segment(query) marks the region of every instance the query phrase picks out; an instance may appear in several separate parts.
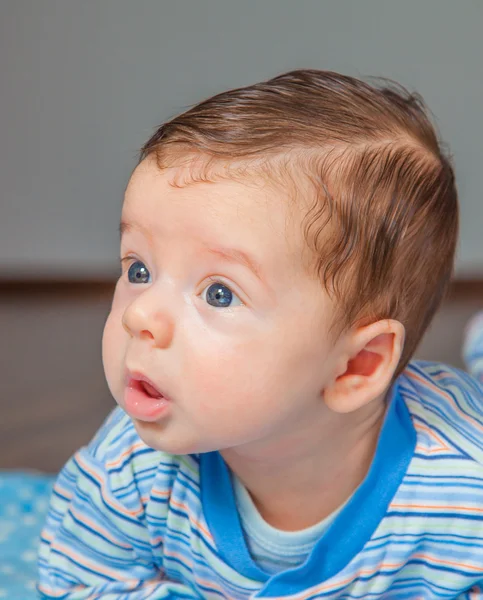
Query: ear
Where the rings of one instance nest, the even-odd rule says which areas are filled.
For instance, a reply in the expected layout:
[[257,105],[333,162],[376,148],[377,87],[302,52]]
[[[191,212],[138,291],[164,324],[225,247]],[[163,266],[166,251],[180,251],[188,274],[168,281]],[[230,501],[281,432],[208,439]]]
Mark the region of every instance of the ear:
[[335,412],[344,413],[355,411],[385,393],[390,386],[395,372],[399,363],[404,344],[405,331],[403,326],[400,322],[393,320],[382,320],[348,332],[343,342],[343,348],[334,381],[324,389],[324,400],[327,406]]

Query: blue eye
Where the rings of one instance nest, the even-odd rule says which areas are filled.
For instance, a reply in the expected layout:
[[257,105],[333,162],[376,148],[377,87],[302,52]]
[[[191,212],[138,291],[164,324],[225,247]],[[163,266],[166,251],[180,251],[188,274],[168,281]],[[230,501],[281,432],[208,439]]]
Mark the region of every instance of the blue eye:
[[216,308],[226,308],[235,305],[240,305],[242,304],[238,297],[225,285],[221,283],[214,283],[206,288],[205,297],[207,303]]
[[129,267],[128,274],[128,281],[131,283],[148,283],[150,279],[150,275],[148,270],[144,264],[140,261],[136,261]]

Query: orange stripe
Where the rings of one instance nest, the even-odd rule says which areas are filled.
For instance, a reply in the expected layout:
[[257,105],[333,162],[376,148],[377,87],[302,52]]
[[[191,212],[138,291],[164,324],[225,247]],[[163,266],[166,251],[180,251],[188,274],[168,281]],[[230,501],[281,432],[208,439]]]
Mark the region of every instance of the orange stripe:
[[92,529],[98,533],[103,537],[119,546],[120,546],[126,549],[132,549],[132,545],[122,543],[117,539],[113,537],[110,533],[103,529],[97,524],[86,518],[75,511],[74,511],[71,506],[70,511],[79,520],[87,525]]
[[[296,596],[301,600],[305,600],[311,596],[315,593],[329,591],[334,588],[346,585],[353,581],[355,577],[353,576],[346,579],[336,583],[326,584],[312,588],[311,590],[306,592],[303,596]],[[286,599],[295,596],[276,597],[271,600],[288,600]]]
[[420,445],[416,446],[416,451],[422,454],[429,455],[437,453],[447,452],[449,450],[446,448],[437,448],[429,449],[425,446]]
[[46,595],[50,597],[56,597],[65,596],[65,590],[63,591],[56,591],[52,588],[50,586],[46,586],[39,583],[39,591]]
[[201,530],[210,541],[212,542],[214,541],[212,536],[210,532],[205,528],[204,527],[200,522],[193,519],[193,521],[197,529]]
[[90,569],[95,573],[108,576],[115,580],[138,585],[139,581],[135,579],[123,577],[117,570],[115,571],[98,564],[96,564],[85,559],[85,557],[74,552],[68,547],[61,544],[54,544],[52,547],[62,554],[71,558],[78,563]]
[[404,504],[392,503],[390,504],[390,508],[414,509],[423,509],[446,510],[459,510],[465,512],[476,512],[481,513],[483,512],[483,508],[453,505],[428,505],[412,504],[408,505]]
[[[217,591],[221,593],[225,598],[223,589],[219,585],[214,585],[213,581],[206,580],[195,577],[195,581],[200,584],[213,591]],[[178,559],[182,563],[184,567],[188,569],[194,574],[193,570],[190,566],[185,564],[186,557],[178,553],[171,552],[165,556],[172,557]]]
[[466,563],[460,563],[434,558],[429,555],[425,554],[417,554],[412,556],[413,557],[437,564],[452,566],[462,570],[469,569],[478,572],[483,572],[483,565],[473,565]]
[[214,541],[213,540],[211,533],[198,521],[192,518],[186,505],[182,503],[178,502],[171,498],[170,503],[179,509],[180,509],[188,516],[195,526],[205,534],[210,541]]
[[100,485],[104,501],[116,511],[116,512],[137,518],[143,511],[143,507],[136,511],[131,511],[127,509],[119,503],[116,505],[111,502],[107,496],[107,490],[105,482],[96,472],[91,470],[78,455],[77,459],[85,471],[91,475]]
[[437,440],[438,443],[443,447],[448,448],[448,447],[440,437],[431,429],[429,427],[422,424],[416,421],[415,426],[416,428],[425,431],[432,437]]
[[[300,600],[305,600],[315,593],[330,591],[332,589],[346,586],[362,575],[367,576],[373,575],[385,569],[399,569],[404,566],[404,562],[398,563],[382,563],[377,565],[371,569],[360,569],[351,576],[343,580],[328,584],[324,584],[315,587],[302,596],[300,596]],[[438,559],[425,554],[413,555],[413,558],[421,559],[428,563],[432,563],[452,566],[463,570],[468,568],[479,572],[483,572],[483,566],[469,565],[465,563],[460,564],[455,562]],[[287,599],[287,597],[277,597],[272,600],[280,600]]]
[[[39,584],[39,589],[50,596],[58,597],[63,596],[65,596],[65,590],[59,591],[61,592],[56,592],[53,588],[49,587],[43,586]],[[67,590],[70,592],[74,592],[84,590],[85,590],[87,586],[77,585]]]
[[438,452],[443,450],[448,451],[450,450],[449,446],[444,443],[435,432],[428,427],[416,422],[414,426],[417,429],[424,431],[431,437],[435,439],[440,445],[440,449],[428,449],[428,453]]
[[53,490],[59,493],[63,496],[66,496],[66,500],[71,500],[73,496],[73,493],[72,493],[57,482],[56,482],[54,486],[53,485]]
[[130,454],[134,453],[135,450],[142,447],[146,447],[146,445],[141,441],[135,443],[128,448],[116,459],[112,461],[106,463],[106,467],[110,468],[116,466],[122,462],[123,458],[129,455]]
[[158,536],[156,537],[151,539],[151,545],[155,545],[157,546],[160,541],[164,543],[164,537],[162,536]]
[[48,531],[44,530],[41,537],[50,543],[54,540],[54,535],[49,533]]
[[161,496],[166,497],[164,496],[169,496],[171,492],[171,490],[160,490],[152,489],[150,493],[155,496]]
[[372,569],[360,569],[351,576],[342,581],[330,584],[323,584],[314,588],[299,600],[303,600],[309,597],[315,592],[328,591],[331,589],[336,588],[341,586],[345,586],[352,582],[361,575],[369,576],[381,571],[383,569],[387,568],[396,569],[400,569],[404,565],[404,561],[400,563],[383,563],[379,564]]
[[431,382],[427,380],[412,372],[407,372],[408,377],[416,380],[434,391],[438,394],[446,398],[452,406],[454,406],[463,419],[469,422],[474,426],[478,428],[483,432],[483,425],[479,423],[475,420],[470,418],[463,414],[460,408],[456,404],[453,398],[446,392]]

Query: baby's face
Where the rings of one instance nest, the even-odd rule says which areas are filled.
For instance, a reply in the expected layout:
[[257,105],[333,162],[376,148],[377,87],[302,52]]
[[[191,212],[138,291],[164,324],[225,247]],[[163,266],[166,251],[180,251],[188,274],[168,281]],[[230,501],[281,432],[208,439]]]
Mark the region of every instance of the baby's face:
[[259,443],[279,442],[296,427],[301,427],[320,412],[321,393],[334,368],[334,352],[328,333],[334,309],[318,280],[309,276],[302,265],[303,241],[299,219],[288,208],[288,200],[268,185],[223,180],[213,183],[192,183],[182,188],[172,187],[173,170],[161,172],[150,157],[135,170],[127,189],[122,218],[125,227],[121,243],[122,274],[118,282],[103,338],[103,357],[107,381],[115,400],[130,415],[141,438],[151,447],[173,453],[195,453]]

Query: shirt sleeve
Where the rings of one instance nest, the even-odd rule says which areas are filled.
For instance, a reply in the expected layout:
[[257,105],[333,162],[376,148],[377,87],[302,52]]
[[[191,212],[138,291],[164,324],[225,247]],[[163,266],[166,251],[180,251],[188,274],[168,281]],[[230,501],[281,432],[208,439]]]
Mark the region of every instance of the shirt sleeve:
[[123,501],[119,489],[115,495],[111,488],[107,468],[86,447],[75,454],[63,468],[54,486],[47,520],[41,536],[39,555],[39,572],[38,589],[41,598],[61,598],[65,600],[80,600],[96,598],[107,600],[175,599],[182,598],[200,598],[196,592],[183,584],[166,580],[162,568],[162,560],[154,560],[148,530],[143,521],[145,500],[132,501],[133,494],[126,494],[130,501]]

